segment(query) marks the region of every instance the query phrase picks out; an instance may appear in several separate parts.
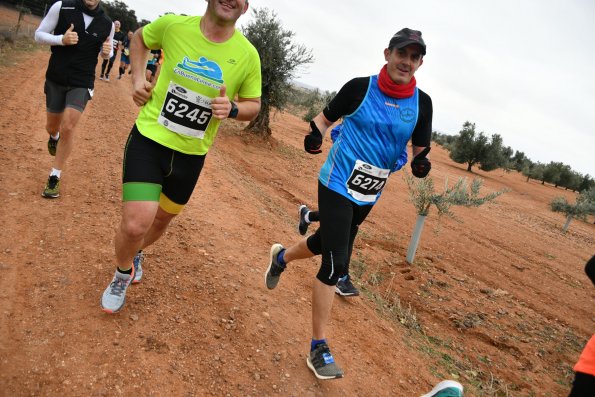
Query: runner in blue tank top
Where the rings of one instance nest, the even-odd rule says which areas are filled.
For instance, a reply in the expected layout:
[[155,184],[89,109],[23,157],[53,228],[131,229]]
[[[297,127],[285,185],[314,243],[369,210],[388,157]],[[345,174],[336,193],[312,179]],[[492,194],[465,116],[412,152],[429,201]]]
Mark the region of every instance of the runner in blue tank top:
[[[346,297],[355,297],[360,295],[360,292],[356,286],[352,283],[349,271],[349,262],[347,262],[343,273],[339,278],[335,290],[336,294]],[[302,235],[306,234],[310,224],[313,222],[319,222],[319,212],[310,210],[306,205],[301,205],[298,209],[298,232]],[[391,172],[395,172],[401,169],[408,161],[407,147],[405,146]],[[331,141],[334,143],[341,134],[343,125],[338,123],[330,132]]]
[[423,62],[426,49],[421,32],[405,28],[394,34],[384,52],[386,63],[378,75],[354,79],[345,84],[325,109],[310,122],[310,131],[304,140],[305,151],[314,154],[322,153],[323,133],[342,117],[343,125],[331,148],[319,175],[318,200],[320,226],[316,233],[286,249],[280,244],[274,244],[270,251],[270,260],[264,277],[267,289],[274,289],[289,261],[322,255],[322,263],[313,286],[312,311],[312,339],[307,364],[318,379],[331,379],[343,377],[343,372],[335,362],[326,340],[326,327],[330,316],[336,283],[344,275],[352,253],[353,243],[359,227],[379,198],[390,174],[401,167],[399,160],[410,139],[412,143],[412,174],[423,179],[430,170],[431,164],[427,157],[431,136],[432,106],[430,97],[416,86],[414,74]]

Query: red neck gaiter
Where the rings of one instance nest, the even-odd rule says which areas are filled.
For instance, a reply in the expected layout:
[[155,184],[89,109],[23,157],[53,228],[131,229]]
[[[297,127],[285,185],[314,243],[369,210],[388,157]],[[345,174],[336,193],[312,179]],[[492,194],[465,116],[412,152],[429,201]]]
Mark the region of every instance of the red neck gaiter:
[[416,86],[416,81],[414,75],[408,84],[400,85],[402,84],[397,84],[393,81],[391,79],[387,71],[387,65],[385,64],[381,70],[379,74],[378,80],[378,84],[379,88],[384,94],[393,98],[406,98],[410,97],[414,94],[414,90]]

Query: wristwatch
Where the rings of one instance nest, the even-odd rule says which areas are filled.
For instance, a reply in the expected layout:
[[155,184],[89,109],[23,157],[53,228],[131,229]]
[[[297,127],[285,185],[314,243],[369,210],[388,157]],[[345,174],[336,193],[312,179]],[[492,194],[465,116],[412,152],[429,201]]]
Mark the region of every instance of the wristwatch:
[[228,118],[232,118],[234,119],[237,117],[238,113],[238,108],[235,102],[231,101],[231,109],[228,115]]

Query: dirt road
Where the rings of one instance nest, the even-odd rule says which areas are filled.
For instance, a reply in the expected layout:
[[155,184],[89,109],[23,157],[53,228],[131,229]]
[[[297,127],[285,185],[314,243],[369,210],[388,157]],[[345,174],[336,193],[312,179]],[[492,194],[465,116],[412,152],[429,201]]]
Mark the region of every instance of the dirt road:
[[[594,253],[595,226],[574,220],[567,235],[561,233],[564,217],[547,209],[550,199],[561,194],[574,201],[572,193],[499,171],[476,174],[485,179],[485,191],[512,189],[491,205],[475,209],[454,209],[460,221],[429,216],[414,266],[406,265],[404,258],[416,215],[400,173],[393,176],[381,200],[361,229],[354,255],[354,269],[363,297],[335,300],[329,337],[334,356],[347,373],[343,380],[319,382],[305,364],[310,335],[310,289],[319,263],[314,259],[292,264],[276,290],[267,292],[262,282],[271,243],[290,244],[300,239],[295,227],[299,203],[315,206],[316,177],[324,156],[311,156],[303,152],[301,140],[307,124],[289,113],[274,116],[272,141],[264,142],[240,134],[241,124],[226,123],[210,153],[193,198],[162,240],[147,250],[144,280],[130,289],[124,311],[113,316],[100,312],[99,298],[114,272],[113,238],[120,211],[122,149],[138,110],[131,101],[129,76],[109,83],[100,82],[78,128],[76,147],[62,178],[62,198],[48,201],[40,196],[52,160],[46,150],[44,79],[47,50],[22,55],[14,66],[1,66],[0,98],[2,138],[0,145],[0,396],[105,396],[118,395],[179,396],[348,396],[416,396],[443,378],[457,379],[466,386],[468,396],[558,396],[566,394],[572,377],[571,368],[594,328],[594,289],[582,272],[585,261]],[[439,147],[432,149],[433,176],[438,186],[468,173]]]

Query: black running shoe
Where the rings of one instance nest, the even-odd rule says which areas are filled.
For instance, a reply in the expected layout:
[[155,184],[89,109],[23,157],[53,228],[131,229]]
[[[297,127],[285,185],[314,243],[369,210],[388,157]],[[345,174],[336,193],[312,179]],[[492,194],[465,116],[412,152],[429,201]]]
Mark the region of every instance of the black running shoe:
[[60,178],[54,175],[50,176],[49,175],[48,181],[43,192],[42,191],[42,196],[46,198],[58,198],[60,195]]
[[358,296],[360,295],[360,291],[354,286],[350,279],[349,274],[343,278],[340,278],[336,285],[335,292],[340,295],[345,297]]
[[50,135],[47,146],[48,147],[48,151],[51,156],[55,156],[56,154],[57,146],[60,138],[56,139],[53,139]]
[[277,257],[280,251],[285,248],[280,244],[273,244],[270,251],[270,259],[268,267],[265,273],[265,284],[268,289],[274,289],[277,285],[279,281],[281,273],[286,269],[277,262]]
[[308,229],[309,225],[305,218],[306,214],[310,211],[308,207],[306,205],[302,205],[299,207],[298,214],[299,218],[298,229],[300,235],[305,235]]
[[337,366],[327,344],[323,343],[316,346],[315,350],[311,351],[307,360],[307,365],[314,373],[318,379],[326,380],[338,378],[342,378],[344,375],[343,371]]

